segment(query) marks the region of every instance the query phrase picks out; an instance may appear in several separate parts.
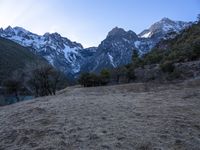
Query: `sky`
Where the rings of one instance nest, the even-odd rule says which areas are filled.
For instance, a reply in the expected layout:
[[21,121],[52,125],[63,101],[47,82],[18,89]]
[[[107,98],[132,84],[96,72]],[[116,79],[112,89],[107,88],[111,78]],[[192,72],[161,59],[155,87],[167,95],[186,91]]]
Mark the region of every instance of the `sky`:
[[18,26],[22,27],[34,33],[42,35],[46,32],[51,32],[49,33],[57,32],[63,36],[69,38],[70,40],[79,42],[85,47],[98,46],[112,28],[119,27],[139,33],[157,21],[161,20],[163,17],[167,17],[173,20],[190,21],[195,21],[198,13],[200,15],[200,0],[0,0],[0,27],[6,28],[9,25],[13,27]]

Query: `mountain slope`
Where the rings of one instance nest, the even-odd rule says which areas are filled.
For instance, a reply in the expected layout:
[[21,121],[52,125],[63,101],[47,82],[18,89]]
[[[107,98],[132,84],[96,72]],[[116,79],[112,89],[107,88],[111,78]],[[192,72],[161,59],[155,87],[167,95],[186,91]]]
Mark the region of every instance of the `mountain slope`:
[[23,47],[20,45],[10,40],[4,39],[5,38],[0,38],[0,84],[2,80],[9,77],[15,70],[23,69],[27,64],[32,63],[42,63],[47,64],[47,61],[31,52],[30,51],[28,48]]

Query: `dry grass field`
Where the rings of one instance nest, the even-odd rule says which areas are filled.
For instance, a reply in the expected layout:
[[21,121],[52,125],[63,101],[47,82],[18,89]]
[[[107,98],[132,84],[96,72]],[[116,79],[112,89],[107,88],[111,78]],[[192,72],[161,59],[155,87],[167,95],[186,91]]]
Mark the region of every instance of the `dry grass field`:
[[0,150],[27,150],[31,149],[38,150],[102,150],[106,149],[117,150],[125,149],[130,150],[195,150],[200,150],[200,80],[191,80],[180,83],[173,84],[139,83],[111,86],[88,88],[84,88],[77,86],[68,88],[59,92],[56,96],[39,98],[30,101],[22,102],[8,106],[0,107]]

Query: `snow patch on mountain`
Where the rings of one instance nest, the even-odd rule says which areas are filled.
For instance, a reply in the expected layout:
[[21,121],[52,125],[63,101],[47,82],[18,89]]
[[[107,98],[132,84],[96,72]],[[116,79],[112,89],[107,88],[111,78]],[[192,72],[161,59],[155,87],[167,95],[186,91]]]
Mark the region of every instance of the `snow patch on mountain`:
[[117,66],[115,65],[113,60],[113,56],[108,53],[108,56],[111,63],[114,68]]
[[52,56],[44,56],[45,59],[53,66],[54,65],[54,61]]
[[147,32],[149,33],[146,33],[140,37],[144,38],[150,38],[151,36],[150,37],[151,33],[152,32]]
[[65,57],[70,63],[73,63],[74,62],[76,58],[76,54],[78,54],[78,52],[76,50],[78,49],[74,48],[70,48],[69,46],[65,45],[64,44],[65,48],[63,50]]
[[139,48],[140,44],[141,46],[141,41],[135,41],[134,43],[136,48]]

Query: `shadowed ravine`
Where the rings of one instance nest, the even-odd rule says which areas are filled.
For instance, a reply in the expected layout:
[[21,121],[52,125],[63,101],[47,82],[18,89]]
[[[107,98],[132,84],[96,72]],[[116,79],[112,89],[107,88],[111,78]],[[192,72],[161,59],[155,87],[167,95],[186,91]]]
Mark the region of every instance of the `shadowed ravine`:
[[11,149],[20,150],[35,149],[39,150],[46,149],[87,149],[136,149],[147,150],[156,148],[164,150],[173,149],[199,150],[200,144],[200,81],[196,80],[177,84],[164,84],[162,85],[153,83],[143,84],[139,83],[113,86],[89,88],[74,87],[70,87],[59,92],[56,96],[39,98],[31,101],[22,102],[0,108],[0,149]]

